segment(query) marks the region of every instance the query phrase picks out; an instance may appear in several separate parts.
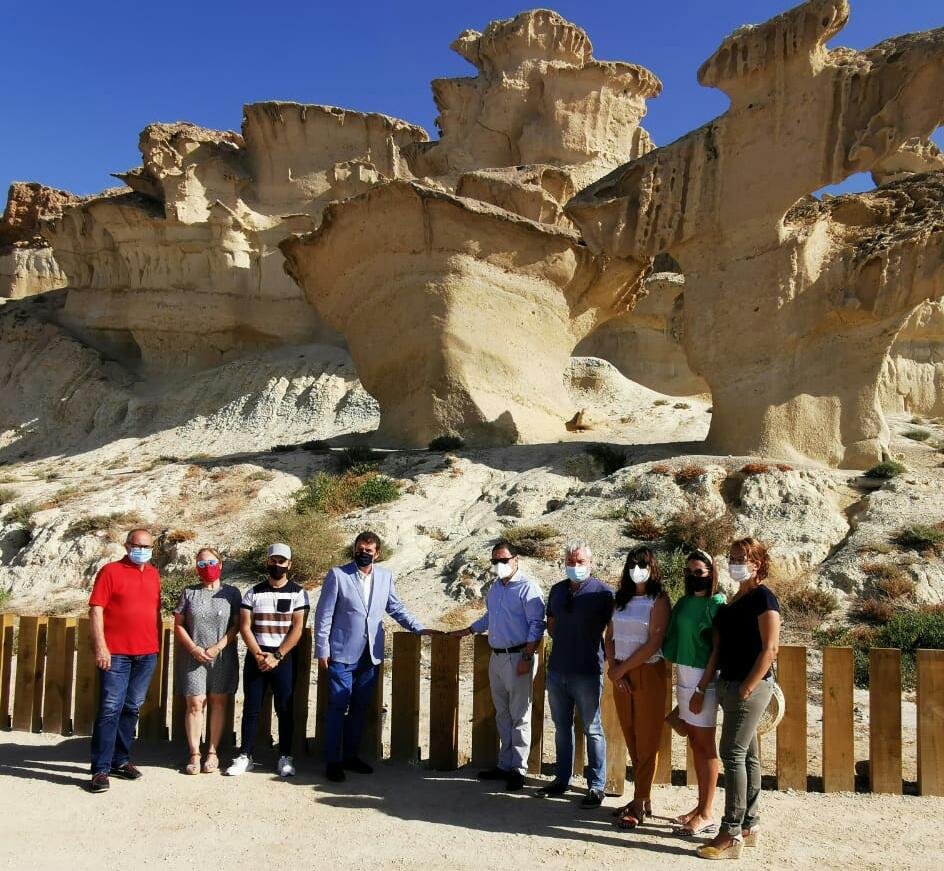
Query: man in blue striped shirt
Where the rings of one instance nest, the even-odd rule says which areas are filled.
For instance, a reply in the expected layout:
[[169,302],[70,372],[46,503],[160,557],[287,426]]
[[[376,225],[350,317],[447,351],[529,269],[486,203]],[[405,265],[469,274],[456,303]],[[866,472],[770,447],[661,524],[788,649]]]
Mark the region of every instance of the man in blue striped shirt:
[[535,652],[543,637],[545,626],[545,611],[540,587],[520,570],[517,551],[511,543],[503,540],[495,543],[491,553],[491,562],[496,578],[487,595],[485,614],[466,629],[452,633],[459,636],[487,631],[492,652],[489,667],[489,676],[500,742],[498,767],[480,772],[478,778],[486,780],[505,780],[508,791],[519,790],[523,787],[531,741],[531,713],[534,677],[536,672]]

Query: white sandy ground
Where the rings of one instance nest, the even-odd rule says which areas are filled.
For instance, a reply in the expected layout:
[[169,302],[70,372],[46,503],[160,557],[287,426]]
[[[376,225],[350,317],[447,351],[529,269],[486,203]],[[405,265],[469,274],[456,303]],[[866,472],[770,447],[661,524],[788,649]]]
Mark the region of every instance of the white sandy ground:
[[[491,869],[636,867],[643,868],[705,867],[693,854],[694,842],[674,836],[665,818],[690,808],[694,793],[685,787],[656,787],[652,801],[659,818],[635,833],[620,833],[611,826],[613,797],[598,811],[582,811],[577,796],[552,800],[534,799],[532,783],[517,796],[492,791],[468,767],[451,774],[384,762],[372,777],[351,775],[346,784],[328,784],[314,760],[300,759],[298,776],[284,783],[263,767],[239,779],[208,775],[188,777],[168,766],[166,744],[138,744],[135,755],[146,776],[136,783],[115,781],[107,795],[86,793],[88,739],[62,739],[19,733],[0,734],[0,869],[257,868],[432,868]],[[783,868],[928,869],[941,867],[940,828],[944,798],[763,792],[763,846],[744,852],[739,868]],[[718,793],[716,811],[723,807],[723,790]]]

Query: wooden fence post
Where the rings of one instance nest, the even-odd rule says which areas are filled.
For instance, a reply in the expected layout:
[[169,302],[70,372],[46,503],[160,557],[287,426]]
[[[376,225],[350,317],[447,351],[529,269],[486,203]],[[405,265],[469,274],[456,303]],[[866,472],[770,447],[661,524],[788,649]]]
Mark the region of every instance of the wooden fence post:
[[491,649],[486,635],[476,634],[473,641],[473,706],[471,763],[478,768],[489,769],[498,765],[499,739],[495,717],[496,713],[491,693],[489,670],[491,658]]
[[166,666],[168,661],[164,655],[164,646],[166,639],[163,623],[158,641],[159,647],[155,669],[139,714],[138,731],[139,737],[153,739],[166,737],[166,727],[163,718],[165,711],[162,707],[161,701],[171,681],[171,676],[167,673]]
[[534,775],[540,775],[542,770],[544,743],[544,730],[546,687],[546,649],[543,637],[535,652],[537,664],[533,687],[531,719],[531,744],[528,761],[528,773]]
[[18,639],[17,661],[12,728],[17,731],[31,731],[39,729],[42,691],[42,678],[45,662],[45,652],[43,648],[45,628],[45,618],[34,616],[22,616],[20,620]]
[[14,644],[15,622],[15,614],[1,614],[0,619],[0,728],[7,730],[12,728],[11,708],[12,692],[12,665]]
[[75,692],[75,711],[73,721],[73,730],[75,735],[91,735],[97,711],[100,688],[99,671],[91,651],[90,620],[88,616],[77,619],[77,646]]
[[922,650],[917,650],[917,714],[918,718],[917,739],[918,787],[920,795],[944,795],[944,650]]
[[[422,636],[408,632],[395,632],[393,637],[391,720],[391,743],[390,758],[397,761],[416,762],[419,757],[420,680]],[[473,726],[473,756],[474,752],[475,731]]]
[[777,783],[780,790],[788,789],[807,791],[807,652],[804,646],[783,645],[779,648],[777,679],[785,698],[785,714],[777,729]]
[[854,658],[852,647],[826,647],[823,651],[823,700],[822,767],[824,792],[855,791],[854,720]]
[[299,756],[307,752],[308,743],[307,738],[309,700],[311,681],[311,674],[313,655],[313,635],[311,627],[306,627],[298,644],[298,648],[296,664],[296,677],[294,689],[294,722],[293,755]]
[[460,639],[446,635],[433,635],[432,639],[431,658],[430,715],[430,766],[439,770],[453,770],[458,768],[459,756],[458,735]]
[[319,662],[316,692],[316,713],[315,736],[312,746],[312,753],[323,758],[325,747],[325,718],[328,706],[329,696],[329,684],[328,669],[321,667]]
[[871,792],[902,794],[902,734],[901,711],[901,650],[872,648],[870,652],[869,680],[870,684],[870,725],[869,736],[870,756],[869,767]]
[[[672,730],[663,720],[658,762],[654,782],[660,784],[671,784],[672,774]],[[671,678],[666,682],[666,693],[663,716],[667,716],[673,706],[673,682]]]
[[65,636],[65,652],[64,695],[65,705],[61,731],[61,735],[70,735],[74,734],[73,716],[74,694],[75,685],[77,642],[77,618],[68,618]]
[[[171,710],[171,721],[170,730],[171,740],[175,743],[186,743],[185,719],[186,711],[186,700],[184,696],[177,692],[176,682],[171,679],[172,694],[170,702]],[[179,673],[182,657],[190,655],[183,650],[182,645],[174,632],[172,639],[172,660],[168,668],[173,670],[175,675]]]
[[64,734],[71,717],[71,678],[74,661],[74,648],[69,650],[67,642],[67,633],[70,623],[74,626],[74,619],[63,617],[48,617],[46,655],[45,684],[43,696],[42,729],[48,733]]
[[601,701],[601,719],[606,741],[606,779],[603,792],[609,796],[622,796],[625,788],[627,761],[627,749],[616,709],[613,682],[605,675],[603,682],[603,689]]

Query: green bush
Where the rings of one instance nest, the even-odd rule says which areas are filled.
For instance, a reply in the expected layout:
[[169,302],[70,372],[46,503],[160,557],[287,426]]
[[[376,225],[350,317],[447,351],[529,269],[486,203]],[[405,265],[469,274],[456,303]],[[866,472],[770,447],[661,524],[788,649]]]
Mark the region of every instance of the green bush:
[[428,450],[444,452],[463,448],[466,444],[461,437],[449,435],[441,435],[431,440],[428,445]]
[[374,451],[370,448],[365,446],[354,446],[344,449],[335,456],[338,468],[341,473],[351,472],[355,474],[364,474],[370,471],[374,471],[378,468],[384,457],[382,453]]
[[195,573],[179,570],[162,572],[161,577],[161,611],[164,616],[172,615],[182,591],[186,587],[199,581]]
[[608,445],[602,444],[591,444],[586,447],[584,452],[598,461],[603,468],[604,476],[608,476],[625,467],[628,461],[626,452]]
[[686,508],[676,514],[664,528],[664,537],[667,545],[674,548],[699,548],[712,555],[725,554],[736,535],[736,525],[733,515],[729,513],[713,515],[701,509]]
[[289,577],[308,587],[319,584],[330,567],[344,561],[344,536],[333,519],[321,512],[300,513],[293,508],[273,512],[250,529],[250,546],[239,555],[237,563],[244,572],[263,574],[267,549],[270,544],[277,542],[288,544],[292,548],[293,562]]
[[879,463],[868,470],[864,474],[865,477],[880,479],[891,479],[908,471],[907,467],[899,462],[890,460]]
[[4,608],[11,597],[11,593],[10,590],[4,589],[0,589],[0,609]]
[[361,508],[393,501],[399,496],[399,485],[395,480],[371,470],[364,473],[357,473],[353,470],[339,476],[320,471],[295,494],[296,510],[301,513],[322,512],[331,515],[339,515]]
[[13,505],[7,514],[5,519],[9,522],[16,523],[28,530],[34,529],[33,514],[38,510],[38,506],[33,502],[26,502]]
[[11,503],[17,498],[18,494],[16,491],[11,488],[4,487],[0,487],[0,505]]
[[357,485],[355,491],[355,499],[361,507],[368,507],[394,501],[400,496],[399,484],[393,479],[387,476],[379,474],[365,475]]
[[924,442],[928,440],[931,436],[931,432],[923,429],[911,429],[903,433],[904,437],[908,438],[915,441]]
[[662,575],[663,587],[673,603],[685,594],[684,577],[684,572],[687,560],[687,553],[681,548],[675,548],[657,555]]
[[916,524],[911,526],[902,528],[893,539],[900,547],[921,552],[932,551],[938,551],[944,548],[944,529],[939,525],[932,526],[920,524]]
[[521,555],[550,561],[556,558],[559,553],[558,545],[550,543],[552,539],[558,538],[561,534],[559,530],[552,526],[545,524],[531,526],[513,526],[502,531],[501,538],[513,544]]

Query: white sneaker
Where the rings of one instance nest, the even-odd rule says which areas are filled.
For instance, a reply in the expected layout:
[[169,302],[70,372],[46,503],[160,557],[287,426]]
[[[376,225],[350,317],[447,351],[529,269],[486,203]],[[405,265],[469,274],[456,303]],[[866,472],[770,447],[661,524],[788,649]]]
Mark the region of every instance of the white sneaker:
[[296,772],[292,756],[281,756],[278,761],[277,770],[278,774],[282,777],[294,776]]
[[224,774],[231,776],[237,776],[246,773],[254,764],[251,758],[247,754],[242,754],[235,758]]

